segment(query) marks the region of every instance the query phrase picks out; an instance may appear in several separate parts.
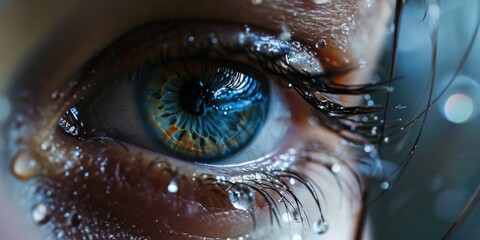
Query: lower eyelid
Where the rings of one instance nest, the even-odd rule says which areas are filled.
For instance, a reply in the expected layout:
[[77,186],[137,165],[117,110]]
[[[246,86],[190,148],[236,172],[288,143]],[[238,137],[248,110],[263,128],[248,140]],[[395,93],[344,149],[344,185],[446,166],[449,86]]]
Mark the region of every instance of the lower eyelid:
[[[142,206],[141,201],[155,201],[152,197],[159,193],[153,193],[152,190],[162,192],[162,194],[168,193],[168,184],[172,181],[171,176],[176,171],[170,170],[165,179],[150,179],[148,174],[137,169],[147,170],[149,165],[145,163],[138,165],[131,165],[133,162],[139,164],[140,159],[145,160],[146,156],[141,156],[132,151],[128,152],[125,148],[117,143],[111,143],[107,140],[97,140],[80,144],[82,148],[77,148],[79,142],[73,141],[69,141],[67,136],[60,132],[57,132],[52,136],[54,141],[47,145],[43,146],[40,142],[31,144],[32,149],[46,149],[51,152],[50,160],[54,157],[65,157],[72,159],[78,159],[70,165],[70,170],[65,171],[64,166],[59,165],[57,170],[43,176],[41,179],[47,180],[43,187],[52,190],[60,195],[65,195],[64,197],[56,196],[58,197],[44,196],[49,199],[59,202],[49,204],[61,205],[65,204],[73,206],[81,207],[87,203],[75,201],[85,201],[95,205],[100,204],[105,211],[113,210],[120,215],[116,218],[121,218],[122,214],[120,214],[122,208],[126,208],[127,204],[137,204],[137,206]],[[309,107],[295,109],[299,112],[294,112],[293,115],[297,123],[303,123],[302,131],[305,137],[304,141],[313,141],[318,144],[327,145],[333,145],[332,149],[339,144],[331,140],[339,138],[335,134],[324,132],[319,126],[309,125],[308,120],[304,114],[298,114],[309,110]],[[243,222],[241,221],[252,217],[244,211],[233,209],[227,195],[225,195],[225,188],[220,188],[216,191],[224,194],[216,200],[211,199],[195,200],[196,201],[203,201],[203,204],[214,206],[218,209],[225,207],[222,211],[228,216],[215,222],[221,225],[222,220]],[[315,178],[315,182],[322,184],[326,178],[325,176],[320,176],[322,171],[318,171],[319,165],[313,165],[313,168],[294,167],[301,172]],[[190,191],[185,189],[185,182],[192,182],[184,179],[183,174],[178,174],[178,191]],[[177,226],[172,225],[171,233],[168,234],[176,233],[181,235],[190,230]],[[81,200],[71,196],[72,193],[96,196],[99,198],[88,198]],[[136,200],[124,200],[125,195],[131,193],[138,194],[140,201]],[[244,226],[244,231],[237,230],[243,233],[250,232],[253,228],[253,223],[249,223]],[[122,234],[135,234],[135,230],[128,226],[121,226],[126,231]],[[268,223],[270,217],[262,215],[258,215],[257,221]],[[142,188],[142,184],[145,186],[154,186],[150,190],[136,191],[138,187]],[[53,223],[64,221],[62,216],[57,216],[50,221]],[[327,185],[321,187],[321,189],[330,189],[330,191],[337,188]],[[118,196],[113,197],[112,194],[116,187]],[[215,233],[214,228],[205,232],[211,234]],[[302,101],[295,93],[291,93],[294,99],[296,95],[297,100]],[[120,199],[120,202],[113,202],[107,203],[113,199]],[[230,232],[224,237],[230,237],[235,234]],[[48,154],[40,152],[47,159],[49,159]],[[110,174],[102,173],[102,168]],[[128,161],[128,164],[121,164],[122,161]],[[229,209],[231,216],[227,213],[225,209]],[[89,163],[93,169],[88,170]],[[216,234],[225,234],[224,232],[220,233],[216,231]],[[314,169],[318,169],[313,172],[308,172]],[[76,212],[83,211],[77,208]],[[94,178],[98,180],[85,180]],[[107,162],[102,166],[101,162]],[[38,183],[42,186],[42,180]],[[275,201],[277,201],[279,196],[277,195]],[[165,207],[171,206],[166,203]],[[328,139],[321,139],[322,136]],[[114,210],[117,206],[120,209]],[[89,224],[86,221],[82,224]],[[303,196],[308,196],[308,192]],[[92,215],[91,219],[96,219]],[[214,215],[208,214],[207,217]],[[88,217],[86,214],[83,219]],[[64,211],[69,211],[72,209],[68,209]],[[328,169],[325,174],[329,173]],[[81,183],[89,183],[85,185]],[[200,231],[199,228],[195,231]],[[192,176],[188,175],[190,179]],[[261,212],[265,210],[258,210]],[[94,221],[101,221],[97,219]]]

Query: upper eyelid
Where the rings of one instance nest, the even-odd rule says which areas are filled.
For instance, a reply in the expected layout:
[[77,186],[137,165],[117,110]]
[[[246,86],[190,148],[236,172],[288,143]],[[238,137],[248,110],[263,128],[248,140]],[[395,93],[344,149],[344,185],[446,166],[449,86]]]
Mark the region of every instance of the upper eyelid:
[[[294,87],[307,103],[311,104],[318,113],[324,115],[322,121],[331,127],[344,130],[348,128],[341,123],[342,119],[347,118],[354,114],[370,113],[379,110],[375,107],[344,107],[339,103],[326,98],[319,101],[312,93],[327,94],[362,94],[372,86],[368,84],[355,86],[336,84],[330,77],[334,75],[347,74],[357,66],[346,67],[335,72],[325,72],[317,59],[323,56],[317,56],[306,47],[294,41],[282,41],[272,36],[252,28],[245,30],[243,26],[232,25],[245,38],[246,44],[239,46],[220,46],[222,51],[230,51],[259,61],[263,68],[269,70]],[[126,34],[105,50],[84,67],[82,75],[91,81],[95,78],[99,80],[103,76],[111,78],[110,74],[122,75],[116,71],[129,71],[143,64],[163,58],[155,51],[176,51],[169,48],[161,50],[161,45],[164,37],[164,32],[176,24],[169,27],[167,23],[157,23]],[[180,31],[175,38],[181,42],[175,49],[189,43],[188,37],[193,37],[195,43],[209,41],[210,31],[218,33],[212,29],[221,25],[208,26],[213,23],[207,22],[202,25],[194,25],[193,29],[203,29],[196,32],[191,33],[188,23],[183,23],[182,29],[188,26],[185,31]],[[314,69],[309,73],[301,71],[304,64],[297,64],[296,68],[288,64],[289,51],[299,55],[300,59],[307,62]],[[124,59],[128,59],[126,65],[131,64],[130,54],[139,55],[148,50],[150,56],[135,56],[141,60],[134,66],[123,66]],[[273,43],[278,45],[281,54],[271,56],[270,52],[263,51],[262,47]],[[317,66],[307,61],[316,61]],[[77,95],[82,96],[81,92],[74,91]],[[219,45],[226,44],[222,40]],[[106,73],[102,68],[107,69]],[[286,52],[281,52],[282,48]]]
[[[69,7],[61,8],[49,8],[44,12],[54,16],[60,16],[59,9],[65,11],[62,24],[54,26],[53,22],[33,22],[37,25],[27,27],[38,29],[48,29],[50,33],[44,34],[45,43],[40,43],[35,51],[40,53],[29,54],[28,59],[39,54],[41,58],[33,58],[24,65],[28,69],[30,65],[44,65],[33,71],[23,68],[21,72],[39,72],[39,75],[50,75],[50,81],[59,81],[65,79],[68,73],[73,71],[66,68],[62,71],[55,70],[54,73],[45,73],[45,71],[53,71],[50,67],[51,63],[43,63],[45,54],[55,58],[66,59],[65,63],[77,62],[69,69],[78,68],[81,64],[77,58],[67,59],[64,53],[77,49],[82,49],[83,62],[89,51],[92,56],[102,44],[106,44],[117,36],[129,29],[145,23],[161,20],[158,14],[164,14],[158,6],[162,6],[162,1],[147,2],[139,4],[118,3],[115,9],[111,9],[108,13],[112,19],[116,19],[120,16],[128,17],[128,21],[97,21],[106,15],[102,10],[106,7],[107,2],[102,2],[78,4],[74,2],[69,2]],[[316,7],[293,7],[289,1],[277,0],[275,1],[265,1],[259,6],[252,5],[250,1],[226,1],[220,3],[236,10],[246,10],[242,13],[234,10],[231,21],[241,23],[252,23],[275,28],[281,30],[281,20],[285,23],[293,22],[287,27],[293,32],[297,33],[301,38],[303,32],[311,34],[305,39],[313,39],[311,33],[321,34],[322,30],[318,28],[300,31],[301,25],[297,22],[307,22],[306,26],[320,26],[318,22],[313,22],[313,18],[306,21],[301,20],[302,14],[313,16],[322,16],[322,11],[315,11]],[[220,21],[225,17],[202,13],[196,13],[199,19],[203,16]],[[351,3],[347,4],[341,1],[330,1],[337,5],[336,9],[348,9]],[[320,24],[326,27],[334,24],[324,17]],[[27,19],[34,18],[28,11],[19,13]],[[6,34],[14,43],[17,36]],[[183,13],[172,19],[182,18],[188,13]],[[293,17],[294,10],[298,13],[294,21],[290,21]],[[73,42],[83,43],[81,48],[73,47],[79,44]],[[22,77],[20,79],[31,79],[31,75]],[[89,16],[84,21],[79,18]],[[75,14],[68,14],[69,11],[75,11]],[[256,19],[260,16],[264,16],[262,20]],[[340,11],[344,14],[350,11]],[[242,8],[235,8],[239,4]],[[247,12],[249,17],[244,17]],[[62,38],[58,39],[60,33]],[[201,12],[206,7],[202,7]],[[274,16],[271,20],[269,16]],[[71,36],[75,36],[74,41]],[[74,28],[70,26],[79,26]]]
[[[215,54],[221,54],[241,55],[254,60],[263,68],[278,76],[285,84],[289,84],[303,91],[338,94],[357,94],[358,89],[368,87],[368,85],[352,86],[335,84],[330,77],[346,74],[357,68],[357,66],[346,66],[334,71],[326,71],[322,66],[319,60],[322,56],[317,55],[310,50],[310,46],[305,46],[294,40],[281,40],[256,28],[228,24],[224,25],[216,23],[203,22],[199,25],[188,22],[181,23],[177,26],[177,23],[168,22],[152,24],[130,32],[116,42],[88,64],[85,70],[96,74],[103,73],[102,68],[106,68],[110,73],[113,65],[114,72],[123,69],[132,69],[138,66],[126,66],[116,60],[132,57],[142,59],[140,64],[162,60],[166,51],[167,59],[172,57],[171,45],[166,49],[166,45],[162,46],[165,39],[174,38],[178,42],[173,49],[182,48],[195,44],[199,45],[200,51],[206,50]],[[187,30],[178,31],[172,36],[163,36],[176,27],[180,27]],[[324,112],[339,111],[332,108],[323,108]],[[224,30],[228,36],[221,36],[224,32],[217,30],[225,27],[229,30]],[[218,44],[209,42],[213,39],[223,39]],[[143,52],[148,52],[146,56],[137,57]],[[331,101],[327,99],[327,103],[336,104]],[[185,55],[190,57],[192,53],[189,52]],[[130,65],[130,58],[126,64]],[[232,37],[234,33],[239,35]],[[237,37],[240,39],[228,39]]]

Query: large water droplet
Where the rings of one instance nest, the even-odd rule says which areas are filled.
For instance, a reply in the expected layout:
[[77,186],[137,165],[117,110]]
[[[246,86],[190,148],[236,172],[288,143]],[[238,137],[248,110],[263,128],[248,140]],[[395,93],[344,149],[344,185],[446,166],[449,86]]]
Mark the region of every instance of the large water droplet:
[[251,188],[245,185],[241,184],[236,184],[231,187],[228,191],[229,200],[236,209],[247,210],[252,209],[254,206],[255,198],[255,194]]
[[315,46],[317,49],[321,48],[325,48],[327,45],[327,43],[325,39],[322,39],[318,41],[315,45]]
[[317,220],[313,225],[313,231],[318,234],[324,234],[328,231],[329,227],[328,221],[319,219],[321,220]]
[[49,211],[46,205],[42,203],[38,203],[40,204],[36,204],[32,209],[32,219],[38,224],[43,224],[47,222],[49,218]]
[[12,165],[12,169],[15,176],[20,179],[29,179],[39,174],[41,169],[40,165],[38,163],[31,153],[27,151],[28,152],[23,152],[19,153],[16,157],[14,157]]

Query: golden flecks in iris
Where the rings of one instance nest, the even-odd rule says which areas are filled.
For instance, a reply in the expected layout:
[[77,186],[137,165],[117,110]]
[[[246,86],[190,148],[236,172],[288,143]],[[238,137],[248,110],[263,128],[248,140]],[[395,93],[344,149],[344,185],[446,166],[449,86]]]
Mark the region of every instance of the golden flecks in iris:
[[[158,140],[158,144],[175,152],[182,153],[190,157],[212,157],[225,156],[235,151],[248,140],[247,138],[255,133],[255,129],[249,129],[250,123],[254,118],[261,115],[260,107],[254,106],[250,109],[244,109],[240,111],[215,109],[215,106],[209,106],[205,116],[192,114],[184,111],[179,102],[179,92],[184,83],[180,72],[193,76],[203,76],[206,62],[194,61],[188,63],[163,65],[156,65],[152,72],[142,82],[139,104],[143,105],[143,113],[147,120],[147,127],[152,133],[154,139]],[[230,120],[224,122],[224,116]]]

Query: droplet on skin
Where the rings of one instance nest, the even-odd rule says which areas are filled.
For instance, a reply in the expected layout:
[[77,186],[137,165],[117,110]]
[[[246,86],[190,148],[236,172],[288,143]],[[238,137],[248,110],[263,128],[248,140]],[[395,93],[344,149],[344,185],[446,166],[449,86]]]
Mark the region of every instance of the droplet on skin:
[[241,185],[233,185],[228,191],[228,193],[229,199],[231,203],[236,209],[245,210],[253,209],[255,201],[255,194],[251,188],[247,186]]
[[314,0],[312,1],[316,4],[324,4],[330,2],[330,0]]
[[41,167],[34,156],[29,152],[28,151],[26,152],[22,152],[16,155],[13,160],[12,165],[12,170],[15,176],[20,179],[24,180],[29,179],[36,176],[40,173],[41,169]]
[[328,221],[319,219],[321,220],[317,220],[313,225],[313,231],[318,234],[324,234],[328,231],[329,227]]
[[71,214],[70,223],[72,226],[76,226],[75,227],[80,225],[82,221],[82,217],[79,213],[73,212],[75,213]]
[[333,173],[337,173],[340,172],[341,168],[340,165],[336,164],[334,164],[333,166],[332,164],[331,170]]
[[38,203],[40,204],[36,204],[32,209],[32,220],[38,224],[42,224],[46,223],[49,219],[49,211],[46,205],[42,203]]
[[348,25],[346,24],[342,24],[341,28],[344,34],[345,32],[345,34],[349,33],[350,29]]
[[167,188],[168,192],[173,193],[177,193],[178,189],[178,185],[177,182],[175,178],[172,178],[172,179],[169,184]]
[[262,4],[263,0],[252,0],[252,4],[257,5],[258,5]]

